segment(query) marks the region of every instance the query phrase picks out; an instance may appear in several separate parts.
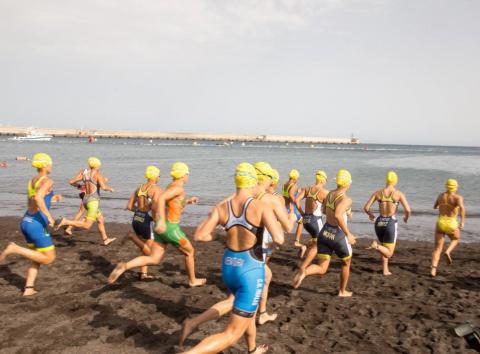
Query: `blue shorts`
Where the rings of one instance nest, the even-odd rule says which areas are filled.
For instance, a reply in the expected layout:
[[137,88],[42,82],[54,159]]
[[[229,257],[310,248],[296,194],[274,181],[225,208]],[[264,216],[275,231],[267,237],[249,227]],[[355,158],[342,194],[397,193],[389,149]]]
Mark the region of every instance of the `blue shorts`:
[[323,227],[317,239],[317,254],[319,258],[326,259],[330,259],[333,253],[343,260],[349,260],[352,256],[352,248],[348,241],[348,240],[343,231],[337,226],[333,226],[326,223]]
[[40,252],[45,252],[54,249],[53,241],[48,231],[48,221],[46,216],[40,211],[32,215],[27,212],[24,216],[20,224],[21,230],[25,238],[29,248],[35,249]]
[[222,275],[224,283],[229,290],[235,297],[233,308],[233,312],[240,316],[250,318],[254,316],[257,310],[261,297],[264,285],[265,269],[265,263],[255,258],[252,250],[236,252],[226,248],[222,262]]
[[[296,222],[299,223],[303,222],[302,221],[302,216],[300,212],[294,203],[293,206],[294,210],[293,211],[296,218]],[[290,204],[287,204],[286,209],[287,209],[287,213],[290,214]]]

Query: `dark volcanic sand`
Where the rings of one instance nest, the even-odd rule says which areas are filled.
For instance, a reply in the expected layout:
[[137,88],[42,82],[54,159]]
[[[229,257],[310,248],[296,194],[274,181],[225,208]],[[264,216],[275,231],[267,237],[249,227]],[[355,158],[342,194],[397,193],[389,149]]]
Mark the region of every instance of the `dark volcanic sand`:
[[[0,268],[0,353],[174,353],[182,321],[186,316],[199,313],[225,297],[220,268],[222,244],[218,242],[196,244],[197,274],[208,277],[208,285],[202,288],[188,289],[182,258],[172,247],[160,266],[151,268],[151,273],[159,278],[152,282],[137,281],[136,272],[130,271],[113,286],[104,285],[115,262],[128,260],[139,253],[131,242],[121,243],[129,225],[109,224],[107,229],[111,235],[121,238],[108,247],[101,246],[98,232],[78,232],[74,238],[56,237],[57,259],[53,265],[41,269],[37,283],[40,293],[32,298],[19,297],[23,285],[27,261],[18,257],[10,257]],[[333,260],[329,274],[321,278],[307,278],[299,291],[289,287],[297,263],[290,236],[287,245],[271,259],[274,277],[270,292],[269,309],[280,313],[277,321],[258,328],[258,343],[269,343],[272,353],[453,353],[468,352],[463,339],[452,336],[451,328],[468,320],[480,325],[480,273],[479,244],[460,244],[454,255],[454,265],[448,268],[443,261],[436,279],[428,277],[431,243],[400,241],[391,269],[394,275],[386,278],[380,274],[380,261],[378,255],[363,249],[369,242],[363,239],[355,248],[350,286],[355,296],[349,300],[336,297],[339,268],[339,260]],[[14,240],[24,246],[17,219],[0,218],[1,247]],[[224,329],[228,317],[205,325],[185,343],[190,347],[206,336]],[[243,353],[247,350],[242,339],[229,353]]]

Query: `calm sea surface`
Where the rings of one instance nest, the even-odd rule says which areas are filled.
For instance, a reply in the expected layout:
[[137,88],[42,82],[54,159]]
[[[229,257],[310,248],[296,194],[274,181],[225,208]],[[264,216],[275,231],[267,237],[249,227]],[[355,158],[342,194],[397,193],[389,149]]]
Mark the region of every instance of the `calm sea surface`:
[[98,156],[102,161],[102,171],[116,191],[112,194],[103,192],[101,207],[108,221],[130,223],[131,213],[124,210],[129,195],[143,180],[144,168],[149,164],[157,165],[162,171],[161,187],[170,182],[169,173],[170,165],[176,161],[186,162],[190,167],[190,182],[186,188],[188,194],[200,197],[200,205],[187,207],[183,220],[184,225],[194,226],[207,215],[209,208],[225,196],[233,192],[233,174],[235,165],[240,162],[268,161],[280,171],[282,182],[286,179],[289,170],[294,167],[301,172],[300,185],[313,183],[315,170],[324,169],[329,175],[329,188],[334,188],[334,175],[339,168],[349,168],[353,177],[353,183],[350,193],[353,199],[354,220],[350,223],[353,233],[361,237],[374,237],[373,226],[361,209],[373,191],[383,186],[385,173],[391,168],[399,174],[399,189],[406,194],[414,213],[409,225],[399,224],[399,239],[432,240],[436,215],[432,207],[436,196],[443,191],[446,179],[452,177],[459,181],[461,194],[465,196],[467,215],[466,227],[463,233],[463,241],[480,241],[480,148],[464,147],[379,145],[344,146],[340,145],[273,145],[248,143],[244,146],[239,143],[225,146],[204,142],[194,146],[191,142],[175,142],[136,140],[106,139],[90,145],[83,139],[66,139],[56,138],[49,142],[14,142],[0,137],[0,161],[6,160],[10,167],[0,170],[0,216],[22,216],[25,208],[27,182],[35,173],[29,162],[15,161],[16,156],[31,156],[37,152],[47,152],[54,160],[54,170],[52,176],[55,182],[55,191],[65,196],[62,203],[53,207],[53,217],[73,216],[80,203],[76,189],[68,185],[68,180],[80,170],[86,167],[86,159],[90,156]]

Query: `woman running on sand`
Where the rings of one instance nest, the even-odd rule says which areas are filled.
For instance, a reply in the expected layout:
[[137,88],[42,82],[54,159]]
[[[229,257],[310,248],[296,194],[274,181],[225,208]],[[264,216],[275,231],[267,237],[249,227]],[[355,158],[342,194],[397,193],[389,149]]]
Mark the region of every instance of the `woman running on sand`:
[[230,320],[224,332],[208,337],[186,353],[194,354],[211,353],[218,353],[232,346],[245,334],[249,353],[264,353],[269,349],[265,344],[256,348],[256,329],[255,316],[264,286],[265,272],[265,266],[262,247],[263,228],[266,227],[276,245],[282,245],[284,241],[283,232],[275,217],[274,211],[265,202],[255,199],[257,182],[257,172],[251,164],[241,163],[236,168],[235,177],[236,193],[234,197],[217,205],[210,214],[208,219],[200,225],[195,234],[195,240],[207,242],[213,239],[212,233],[218,224],[223,226],[227,231],[226,247],[222,263],[222,276],[225,284],[234,297],[233,312]]
[[349,277],[352,254],[352,247],[356,242],[354,235],[351,233],[346,223],[346,212],[351,208],[352,202],[351,198],[346,195],[346,193],[350,187],[352,180],[350,173],[346,170],[341,169],[337,174],[336,179],[337,188],[328,194],[323,205],[324,213],[326,216],[326,222],[318,236],[317,247],[318,256],[320,261],[318,265],[314,264],[310,265],[306,270],[301,270],[295,275],[293,287],[298,288],[306,276],[315,275],[322,275],[326,273],[329,267],[332,254],[335,253],[342,261],[342,268],[340,276],[339,297],[351,297],[353,292],[347,291],[347,286]]
[[[448,179],[446,183],[446,191],[440,194],[434,204],[434,209],[439,209],[439,215],[436,226],[435,237],[435,248],[432,254],[431,274],[434,278],[437,274],[437,270],[442,250],[445,242],[444,237],[446,235],[451,239],[450,244],[445,252],[445,256],[449,265],[453,262],[451,255],[452,252],[458,244],[460,237],[461,231],[464,227],[465,217],[464,199],[461,195],[457,193],[458,187],[458,182],[453,179]],[[457,217],[460,212],[460,223],[459,225]]]
[[[392,274],[389,270],[389,259],[393,256],[397,238],[397,227],[398,223],[396,215],[399,203],[404,208],[404,215],[403,219],[406,224],[411,214],[410,207],[404,194],[401,191],[394,189],[398,182],[397,174],[392,171],[388,171],[386,178],[386,186],[382,189],[374,192],[365,205],[364,210],[371,221],[375,221],[375,231],[380,244],[375,239],[367,249],[372,249],[378,251],[382,256],[383,270],[383,274],[387,276]],[[376,218],[371,209],[374,202],[378,202],[380,215]]]
[[27,210],[20,224],[22,232],[27,242],[28,248],[22,247],[12,242],[5,249],[0,256],[0,263],[4,261],[7,257],[14,254],[19,255],[32,261],[32,263],[27,271],[26,281],[23,296],[30,296],[37,293],[34,287],[36,278],[38,274],[40,266],[53,263],[56,257],[55,248],[47,226],[54,226],[54,220],[49,210],[52,204],[61,200],[61,195],[55,195],[53,191],[53,182],[49,176],[52,170],[52,160],[49,155],[42,153],[38,153],[33,156],[31,165],[37,169],[37,175],[30,180],[27,187],[28,203]]
[[158,265],[163,257],[168,244],[172,245],[185,255],[185,263],[190,287],[202,286],[206,283],[206,279],[202,278],[197,278],[195,274],[194,257],[194,248],[179,225],[184,208],[189,204],[194,204],[198,203],[198,197],[185,198],[184,184],[188,182],[189,176],[189,170],[187,165],[181,162],[173,163],[170,174],[173,179],[172,183],[160,194],[152,207],[155,211],[154,218],[156,222],[154,230],[154,236],[155,246],[151,250],[151,256],[141,256],[134,259],[127,263],[119,263],[109,276],[109,283],[115,282],[126,270],[147,265]]
[[107,185],[106,179],[100,171],[101,161],[95,157],[90,157],[87,161],[89,168],[79,172],[76,176],[68,182],[73,186],[77,186],[80,181],[85,185],[85,193],[83,197],[83,205],[86,211],[86,218],[82,221],[69,220],[63,217],[61,221],[54,229],[58,230],[62,227],[66,226],[70,226],[81,229],[89,230],[95,221],[97,222],[98,228],[105,246],[116,240],[116,238],[108,238],[105,228],[104,218],[99,206],[100,202],[100,190],[111,192],[114,192],[114,189]]
[[[152,201],[158,198],[161,192],[161,188],[157,186],[160,176],[160,170],[154,166],[147,166],[145,173],[146,183],[139,185],[137,189],[132,193],[127,205],[127,209],[134,212],[132,223],[133,232],[130,230],[128,234],[129,239],[137,246],[144,255],[149,256],[151,255],[151,245],[153,242],[153,231],[154,223],[151,215],[154,211],[152,209]],[[140,280],[146,280],[154,278],[148,275],[148,266],[146,265],[141,267]]]
[[[257,173],[258,183],[255,194],[257,200],[261,200],[267,204],[273,209],[276,219],[278,220],[285,232],[290,232],[293,227],[293,221],[289,219],[286,211],[283,197],[275,191],[279,178],[278,171],[274,170],[267,162],[257,162],[254,166]],[[182,346],[186,338],[198,328],[201,324],[220,318],[233,309],[234,297],[231,293],[226,299],[217,303],[199,315],[193,318],[188,318],[184,321],[179,345]],[[265,284],[259,306],[258,324],[262,325],[270,321],[274,321],[279,316],[275,313],[271,314],[267,313],[267,305],[269,285],[272,278],[272,272],[268,263],[274,251],[274,243],[268,231],[264,229],[262,248],[265,262]],[[224,201],[225,202],[232,199],[235,194]],[[202,229],[203,225],[202,223],[198,229]]]

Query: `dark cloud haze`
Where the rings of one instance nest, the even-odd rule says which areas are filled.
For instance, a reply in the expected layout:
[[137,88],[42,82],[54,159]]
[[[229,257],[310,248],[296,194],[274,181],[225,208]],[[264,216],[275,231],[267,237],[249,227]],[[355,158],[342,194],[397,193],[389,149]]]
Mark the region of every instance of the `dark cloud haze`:
[[55,1],[0,1],[0,124],[53,127],[134,129],[145,130],[336,136],[349,136],[353,133],[365,142],[423,144],[477,145],[480,128],[480,2],[461,0],[382,1],[376,0],[282,0],[231,0]]

